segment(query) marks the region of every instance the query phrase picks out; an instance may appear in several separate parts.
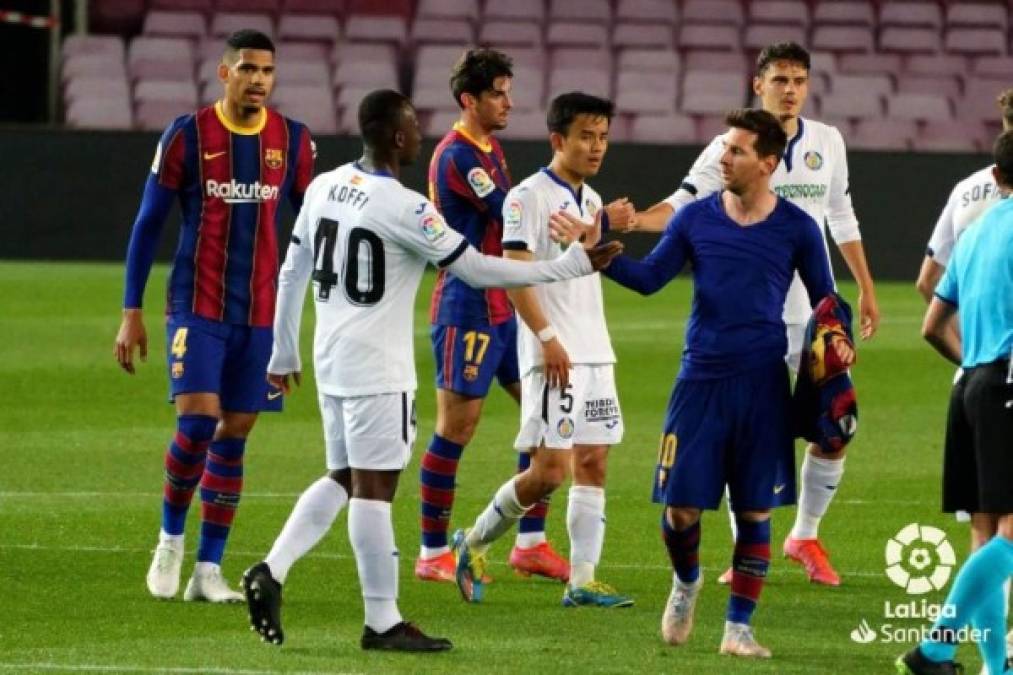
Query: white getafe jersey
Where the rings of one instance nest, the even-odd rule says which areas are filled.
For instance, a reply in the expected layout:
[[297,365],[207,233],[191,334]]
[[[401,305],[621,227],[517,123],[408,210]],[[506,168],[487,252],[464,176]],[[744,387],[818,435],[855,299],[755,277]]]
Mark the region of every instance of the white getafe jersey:
[[314,363],[318,390],[332,396],[350,397],[416,390],[413,330],[414,301],[426,263],[448,264],[469,246],[463,237],[448,227],[429,201],[388,174],[371,174],[353,162],[316,177],[309,186],[293,231],[292,242],[280,274],[274,350],[268,372],[300,372],[298,334],[306,286],[311,276],[317,317],[314,340]]
[[[821,227],[826,247],[825,222],[836,244],[841,244],[862,239],[851,201],[845,143],[837,127],[800,117],[798,132],[789,142],[782,159],[771,178],[771,187],[774,192],[806,211]],[[677,190],[664,201],[676,210],[687,203],[722,190],[720,163],[724,134],[716,137],[702,152]],[[784,318],[787,323],[803,323],[811,313],[811,307],[805,287],[796,273],[786,299]]]
[[[505,198],[503,208],[503,246],[505,250],[526,250],[534,253],[534,260],[554,260],[563,254],[564,248],[550,239],[548,226],[550,214],[564,210],[585,221],[591,220],[602,206],[601,197],[586,183],[578,193],[548,169],[543,168],[514,187]],[[604,313],[600,276],[596,274],[534,287],[539,302],[573,364],[601,364],[614,363],[616,359],[611,344]],[[522,375],[537,367],[543,366],[541,343],[532,331],[520,320],[518,339],[519,366]]]
[[943,267],[948,264],[954,245],[963,232],[987,210],[1002,198],[992,174],[992,164],[974,173],[956,184],[933,230],[928,245],[927,255]]

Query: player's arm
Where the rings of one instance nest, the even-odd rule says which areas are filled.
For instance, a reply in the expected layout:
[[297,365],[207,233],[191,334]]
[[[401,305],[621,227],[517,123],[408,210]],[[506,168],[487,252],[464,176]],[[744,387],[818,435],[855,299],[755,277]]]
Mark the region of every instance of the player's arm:
[[294,176],[288,196],[289,201],[294,211],[298,214],[303,203],[305,193],[313,177],[314,165],[316,157],[316,146],[310,135],[309,131],[306,127],[302,127],[295,167]]
[[[286,257],[279,274],[276,308],[274,323],[274,339],[271,357],[267,369],[267,380],[287,395],[290,391],[289,376],[298,385],[301,381],[301,361],[299,351],[299,336],[305,295],[312,273],[314,263],[309,208],[310,200],[307,199],[296,220]],[[307,189],[307,198],[312,195]]]
[[962,346],[960,336],[957,331],[952,330],[952,325],[957,315],[957,307],[937,294],[931,300],[923,321],[922,330],[922,335],[936,351],[956,365],[960,365],[961,361]]
[[114,354],[121,368],[129,374],[135,374],[133,358],[135,349],[139,350],[141,360],[146,362],[148,341],[142,313],[144,291],[157,250],[160,236],[177,191],[182,182],[183,166],[183,153],[182,136],[174,122],[164,134],[159,143],[151,170],[146,181],[140,206],[132,230],[126,258],[125,273],[125,288],[121,324],[115,341]]
[[935,224],[928,243],[925,256],[916,281],[916,288],[928,304],[931,302],[935,289],[947,266],[955,242],[953,216],[959,196],[955,187],[949,197],[944,208]]
[[638,261],[625,256],[618,256],[601,272],[607,277],[625,287],[645,295],[653,294],[662,288],[677,275],[688,259],[690,250],[684,235],[686,217],[677,212],[660,240],[646,257]]
[[[810,297],[810,305],[814,308],[824,297],[835,293],[832,274],[819,227],[814,220],[806,216],[806,224],[800,244],[796,252],[796,260],[795,265]],[[856,354],[850,339],[833,340],[833,346],[842,365],[849,367],[854,363]]]
[[664,232],[674,213],[687,204],[707,196],[721,189],[722,185],[719,160],[723,145],[723,136],[718,136],[702,151],[677,189],[669,197],[646,210],[636,214],[634,230],[638,231],[659,233]]
[[866,258],[857,221],[850,196],[848,171],[845,145],[839,132],[835,130],[837,159],[831,179],[830,194],[827,215],[827,222],[831,235],[859,288],[859,298],[860,334],[863,340],[871,338],[878,328],[880,317],[873,279]]
[[457,146],[445,154],[443,160],[447,164],[441,174],[446,177],[446,187],[465,199],[481,201],[488,212],[497,216],[502,212],[503,204],[507,193],[496,184],[476,155],[476,151],[467,146]]

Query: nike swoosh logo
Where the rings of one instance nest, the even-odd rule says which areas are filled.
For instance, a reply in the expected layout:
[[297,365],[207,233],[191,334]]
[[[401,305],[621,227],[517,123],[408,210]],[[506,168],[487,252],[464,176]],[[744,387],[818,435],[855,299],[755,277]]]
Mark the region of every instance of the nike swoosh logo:
[[283,391],[275,391],[271,392],[268,392],[267,397],[268,400],[271,401],[276,399],[283,395]]
[[782,492],[786,485],[782,484],[774,486],[773,490],[774,494],[778,494]]
[[206,160],[210,160],[226,154],[226,151],[222,151],[216,153],[204,152],[203,157]]

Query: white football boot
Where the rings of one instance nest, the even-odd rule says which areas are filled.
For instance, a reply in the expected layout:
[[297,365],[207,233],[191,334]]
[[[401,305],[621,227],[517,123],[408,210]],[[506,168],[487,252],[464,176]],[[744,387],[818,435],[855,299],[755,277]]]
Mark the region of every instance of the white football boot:
[[241,592],[231,589],[223,577],[220,566],[213,563],[202,563],[198,562],[185,590],[183,598],[186,601],[205,601],[215,603],[239,603],[245,601],[245,597]]
[[180,583],[180,576],[184,553],[183,539],[181,537],[172,539],[161,538],[154,552],[153,558],[146,577],[147,588],[152,596],[161,599],[171,599],[177,594]]
[[673,587],[666,603],[661,626],[662,636],[666,643],[677,646],[686,643],[693,629],[695,607],[698,596],[703,584],[702,572],[693,584],[685,584],[677,579],[673,581]]
[[720,654],[752,658],[771,658],[772,654],[770,650],[757,643],[749,625],[745,624],[726,621],[723,638],[719,650]]

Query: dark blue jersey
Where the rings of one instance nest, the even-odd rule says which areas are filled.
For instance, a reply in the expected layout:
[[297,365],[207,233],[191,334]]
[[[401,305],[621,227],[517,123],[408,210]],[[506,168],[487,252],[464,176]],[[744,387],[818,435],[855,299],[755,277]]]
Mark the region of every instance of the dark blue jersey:
[[807,289],[812,306],[834,289],[822,237],[815,221],[801,209],[780,197],[772,213],[764,220],[744,227],[726,215],[719,192],[707,198],[687,205],[674,214],[657,246],[641,262],[619,256],[603,273],[620,284],[646,295],[657,291],[671,280],[688,261],[693,267],[694,293],[679,378],[699,380],[731,376],[782,359],[788,347],[782,314],[787,293],[796,268]]

